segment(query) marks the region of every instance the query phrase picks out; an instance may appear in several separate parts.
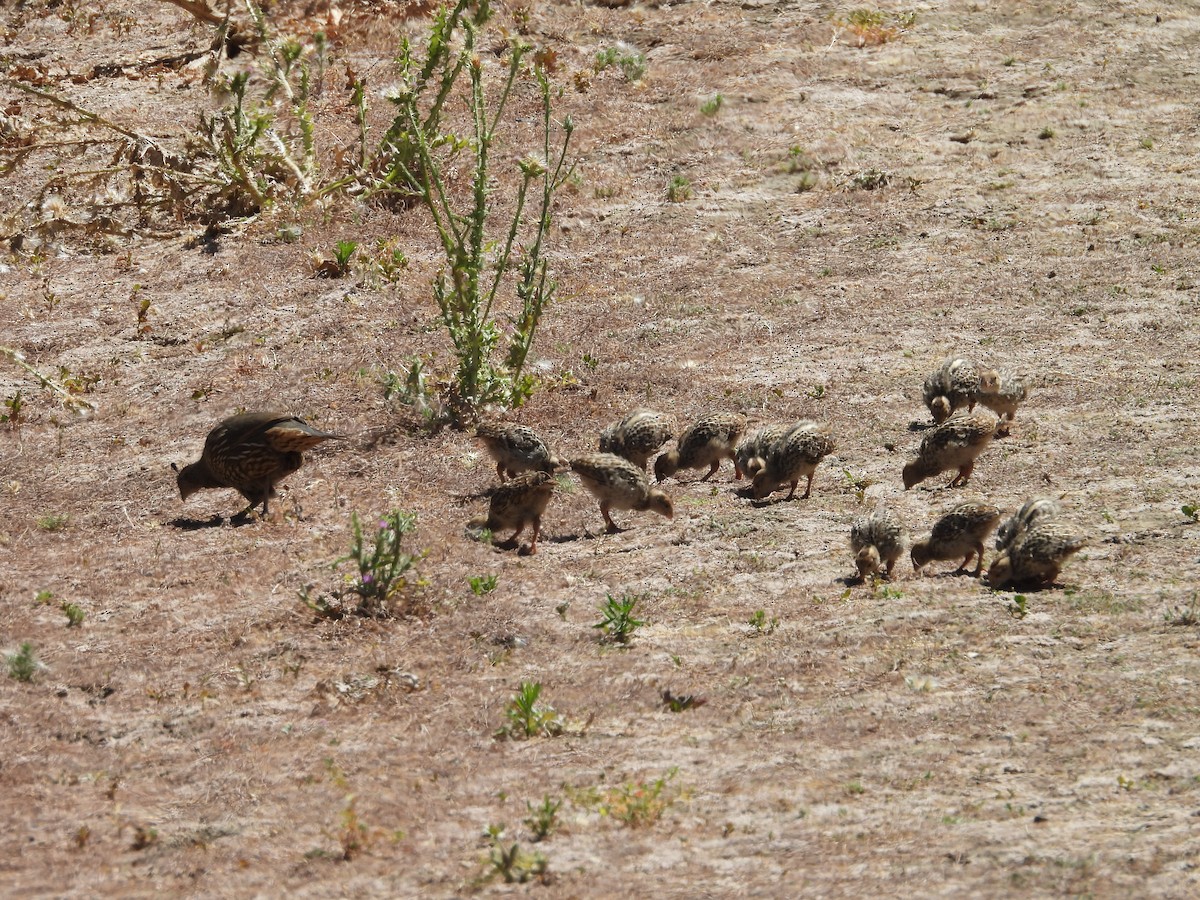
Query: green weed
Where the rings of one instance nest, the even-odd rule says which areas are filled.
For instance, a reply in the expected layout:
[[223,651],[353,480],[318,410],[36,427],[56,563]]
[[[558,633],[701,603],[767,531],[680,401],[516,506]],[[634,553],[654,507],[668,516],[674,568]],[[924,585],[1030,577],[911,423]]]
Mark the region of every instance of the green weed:
[[724,104],[724,98],[722,94],[718,93],[711,98],[703,102],[700,107],[701,113],[707,117],[713,117],[719,112]]
[[669,201],[675,203],[684,202],[692,198],[693,194],[690,181],[682,175],[676,175],[669,181],[667,189],[667,196]]
[[[348,586],[313,597],[308,586],[300,591],[304,603],[323,617],[337,619],[351,611],[358,615],[379,618],[388,617],[396,613],[392,600],[409,584],[410,573],[414,565],[426,554],[406,552],[403,546],[404,538],[415,529],[416,516],[410,513],[393,511],[380,519],[373,533],[365,532],[357,513],[351,515],[352,538],[350,552],[332,563],[334,570],[346,562],[352,562],[358,573],[346,576]],[[356,606],[351,610],[344,603],[347,597],[357,598]]]
[[601,630],[604,638],[610,642],[623,645],[628,645],[637,629],[647,623],[634,617],[633,612],[641,597],[626,595],[618,599],[609,594],[600,608],[602,619],[591,627]]
[[494,590],[497,586],[498,578],[497,574],[491,574],[484,576],[472,576],[467,579],[472,592],[477,596],[482,596]]
[[758,609],[751,617],[748,623],[757,635],[768,635],[774,632],[779,624],[779,620],[773,617],[768,619],[767,615],[764,610]]
[[505,708],[506,723],[494,734],[497,739],[521,740],[539,736],[556,736],[562,733],[564,726],[563,718],[550,706],[538,704],[542,686],[540,682],[521,682],[517,693]]
[[[489,234],[488,217],[497,207],[491,154],[509,98],[516,92],[530,46],[519,40],[509,41],[507,70],[491,105],[487,98],[484,57],[479,51],[480,32],[492,14],[488,2],[461,1],[438,12],[427,45],[419,51],[405,39],[398,61],[401,87],[392,101],[397,110],[374,164],[381,175],[373,191],[424,206],[440,241],[446,264],[431,286],[443,322],[453,345],[457,366],[449,397],[449,411],[461,423],[484,405],[520,406],[533,390],[534,380],[523,371],[543,312],[555,294],[557,282],[549,277],[545,249],[555,194],[573,172],[566,160],[574,125],[569,116],[556,126],[562,142],[553,147],[552,103],[556,96],[542,67],[531,69],[540,101],[540,146],[518,162],[522,178],[511,204],[512,213],[504,229]],[[442,124],[442,113],[452,97],[463,93],[471,124],[469,135],[458,135]],[[472,171],[470,198],[464,206],[451,186],[451,172],[462,169]],[[501,285],[511,282],[519,309],[502,320],[496,307]],[[537,199],[532,214],[525,209],[532,190]]]
[[485,879],[499,877],[506,883],[526,883],[535,879],[543,879],[547,873],[548,861],[541,852],[525,853],[520,848],[519,843],[515,842],[506,847],[501,839],[504,831],[502,826],[493,825],[488,828],[488,834],[493,842],[487,860],[488,875]]
[[549,795],[544,795],[541,803],[536,805],[529,801],[525,802],[530,816],[524,820],[524,824],[529,828],[534,842],[540,842],[549,836],[557,825],[557,814],[562,805],[563,800],[552,800]]
[[27,641],[22,643],[15,653],[7,654],[5,658],[8,670],[9,677],[22,682],[31,682],[40,664],[36,658],[32,644]]
[[633,82],[641,79],[645,73],[646,65],[645,56],[634,48],[626,44],[620,44],[616,46],[606,48],[598,52],[595,57],[594,70],[598,73],[612,66],[619,67],[628,82]]
[[573,803],[598,813],[631,828],[647,827],[657,822],[679,797],[679,790],[671,785],[679,770],[672,768],[662,777],[649,781],[640,778],[623,784],[605,788],[570,789],[569,795]]

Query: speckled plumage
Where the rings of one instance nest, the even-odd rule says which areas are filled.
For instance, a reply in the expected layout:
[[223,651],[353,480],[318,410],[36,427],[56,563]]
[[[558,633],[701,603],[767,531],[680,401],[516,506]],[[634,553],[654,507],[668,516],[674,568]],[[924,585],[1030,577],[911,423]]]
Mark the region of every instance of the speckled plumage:
[[1018,406],[1028,397],[1028,380],[1021,374],[1011,371],[1001,371],[994,381],[984,383],[978,395],[978,402],[1010,422],[1014,419]]
[[963,558],[958,571],[965,570],[972,556],[976,557],[975,577],[979,577],[982,571],[984,545],[988,535],[998,522],[1001,515],[1000,510],[992,505],[976,503],[965,503],[957,506],[937,520],[928,537],[913,544],[910,553],[915,571],[920,572],[925,565],[931,561],[954,560]]
[[972,361],[962,358],[948,359],[939,369],[927,375],[923,385],[923,400],[932,413],[935,423],[945,422],[954,412],[964,407],[972,412],[981,390],[995,388],[998,377],[994,370],[982,369]]
[[208,435],[200,459],[178,471],[177,484],[183,501],[199,490],[213,488],[231,488],[240,492],[250,504],[236,516],[243,517],[261,503],[264,516],[268,511],[268,501],[275,493],[275,483],[300,468],[304,461],[304,451],[322,442],[339,436],[319,430],[296,417],[272,412],[258,412],[238,415],[222,420]]
[[1042,519],[1022,530],[1007,548],[1001,551],[988,569],[988,584],[998,589],[1010,585],[1021,587],[1044,587],[1053,585],[1066,561],[1086,545],[1088,539],[1072,526],[1062,522]]
[[733,460],[735,464],[735,478],[741,478],[742,473],[735,460],[735,448],[746,427],[746,421],[742,416],[728,413],[711,413],[702,417],[679,436],[676,448],[659,456],[655,463],[655,474],[658,481],[674,475],[678,470],[710,467],[708,472],[699,480],[706,481],[716,473],[723,459]]
[[806,490],[801,499],[810,497],[813,478],[817,465],[836,448],[829,434],[828,427],[814,422],[802,421],[793,425],[780,437],[770,445],[764,457],[764,466],[753,476],[752,487],[754,499],[763,499],[786,484],[790,484],[790,490],[786,499],[791,500],[801,478],[807,477]]
[[969,480],[975,461],[995,436],[996,418],[989,413],[956,415],[927,433],[921,443],[916,458],[905,465],[902,474],[905,490],[926,479],[949,469],[958,469],[957,474],[949,486],[965,485]]
[[544,441],[529,427],[513,423],[492,422],[476,426],[475,435],[483,441],[489,453],[496,462],[497,475],[503,481],[506,475],[511,478],[521,472],[533,470],[551,473],[566,468],[566,463],[550,451]]
[[675,424],[670,417],[651,409],[638,409],[605,428],[600,437],[599,444],[600,452],[612,453],[625,458],[646,471],[649,458],[675,435]]
[[491,495],[488,516],[483,520],[473,520],[472,524],[484,526],[494,533],[511,528],[515,530],[505,543],[514,543],[527,525],[532,525],[532,536],[528,551],[531,555],[537,552],[537,544],[541,528],[541,518],[553,494],[556,482],[553,475],[539,470],[520,474],[496,488]]
[[778,423],[757,428],[748,434],[735,448],[735,463],[745,477],[752,479],[765,465],[765,458],[768,448],[787,433],[791,425],[784,423]]
[[1055,519],[1061,514],[1061,506],[1056,500],[1045,498],[1033,498],[1026,501],[1019,510],[1007,519],[998,529],[995,546],[998,551],[1009,548],[1022,532],[1037,522]]
[[610,533],[620,530],[610,517],[610,510],[653,511],[669,519],[673,517],[673,504],[671,498],[662,490],[651,487],[643,470],[623,457],[607,453],[593,453],[572,460],[570,464],[586,489],[598,499],[601,512]]
[[859,578],[863,580],[877,573],[881,565],[885,567],[886,575],[890,579],[894,566],[904,551],[908,538],[907,529],[892,508],[881,502],[870,514],[857,518],[852,525],[850,535],[850,546],[854,555]]

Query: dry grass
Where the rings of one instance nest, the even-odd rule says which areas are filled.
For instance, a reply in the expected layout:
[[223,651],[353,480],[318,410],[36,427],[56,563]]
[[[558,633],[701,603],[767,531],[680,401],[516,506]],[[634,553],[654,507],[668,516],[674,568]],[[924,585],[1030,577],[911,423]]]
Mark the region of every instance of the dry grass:
[[[541,386],[519,416],[565,454],[592,448],[598,428],[638,404],[659,405],[683,420],[716,406],[762,421],[814,418],[831,424],[839,450],[818,469],[811,500],[750,505],[726,467],[711,483],[669,481],[676,518],[624,513],[625,532],[607,536],[594,501],[579,488],[555,496],[536,557],[501,552],[462,533],[494,471],[479,445],[453,429],[430,434],[383,396],[379,375],[419,354],[441,375],[453,368],[428,287],[439,253],[421,215],[342,203],[277,211],[207,244],[132,238],[93,253],[73,242],[11,254],[0,273],[0,343],[96,408],[80,416],[20,368],[0,362],[0,401],[22,391],[21,426],[0,425],[0,651],[31,643],[40,665],[30,682],[0,677],[0,783],[7,823],[0,894],[32,896],[253,895],[448,896],[509,890],[492,854],[520,845],[510,864],[559,896],[645,895],[1193,895],[1197,890],[1195,729],[1197,525],[1180,507],[1200,503],[1195,378],[1198,263],[1188,59],[1200,18],[1133,4],[1032,5],[1017,1],[922,10],[898,38],[859,49],[833,39],[842,10],[825,4],[525,5],[504,21],[556,55],[564,111],[576,118],[581,180],[557,207],[552,260],[563,286],[533,350]],[[968,495],[1011,509],[1031,494],[1058,494],[1094,542],[1016,616],[1012,596],[947,573],[850,588],[849,522],[887,497],[916,533]],[[6,10],[6,59],[36,66],[75,100],[168,141],[208,99],[195,68],[70,79],[99,65],[206,45],[212,37],[168,4],[135,3],[126,22],[85,3]],[[208,428],[235,409],[280,405],[355,438],[318,451],[288,480],[275,522],[182,529],[175,520],[236,511],[238,497],[209,491],[180,506],[168,464],[195,458]],[[900,467],[919,442],[920,378],[952,352],[1028,370],[1037,382],[1011,433],[982,455],[968,489],[900,488]],[[347,551],[351,511],[369,518],[396,508],[417,513],[413,546],[429,550],[408,618],[317,620],[297,595]],[[341,20],[334,52],[382,89],[399,26],[352,3]],[[344,279],[314,279],[308,259],[343,240],[396,242],[410,262],[392,285],[355,266]],[[565,725],[559,736],[495,740],[520,682],[536,682]],[[602,601],[637,594],[641,626],[626,647],[596,638]],[[593,67],[597,53],[624,41],[647,55],[643,79]],[[528,806],[561,799],[552,831],[535,845]],[[319,24],[287,2],[272,15],[299,34]],[[351,120],[333,67],[324,115]],[[663,692],[707,701],[672,712]],[[758,609],[779,625],[766,635],[748,624]],[[668,200],[673,178],[686,179],[692,196]],[[496,589],[477,596],[469,580],[490,574]],[[716,116],[699,110],[717,92],[726,98]],[[85,614],[73,628],[61,603]]]

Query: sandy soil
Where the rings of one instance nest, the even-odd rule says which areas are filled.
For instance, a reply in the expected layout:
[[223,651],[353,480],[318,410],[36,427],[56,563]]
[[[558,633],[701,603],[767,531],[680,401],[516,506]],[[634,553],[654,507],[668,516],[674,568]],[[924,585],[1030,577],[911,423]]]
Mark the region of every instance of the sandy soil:
[[[565,454],[592,448],[602,425],[643,403],[688,419],[711,407],[742,412],[754,423],[811,418],[830,424],[839,449],[818,468],[811,499],[755,505],[739,495],[728,464],[712,482],[669,481],[676,517],[618,513],[626,532],[605,535],[595,502],[568,478],[550,506],[538,555],[500,551],[463,533],[495,468],[466,433],[420,430],[411,412],[385,399],[380,377],[419,354],[439,376],[453,369],[429,287],[441,252],[422,213],[334,202],[276,210],[208,244],[188,220],[172,236],[27,241],[2,261],[0,343],[95,407],[80,416],[20,367],[0,359],[0,401],[22,393],[21,427],[0,426],[0,650],[30,642],[41,665],[30,682],[0,676],[0,893],[10,896],[443,896],[524,891],[552,896],[1191,896],[1200,891],[1199,528],[1181,508],[1200,504],[1197,409],[1199,15],[1170,3],[931,3],[881,8],[890,39],[857,47],[846,6],[748,1],[635,6],[556,2],[498,6],[491,42],[503,26],[556,53],[561,113],[574,116],[580,177],[559,197],[551,248],[562,297],[546,314],[534,351],[540,387],[517,416]],[[213,32],[170,4],[66,2],[5,7],[5,115],[41,143],[54,139],[47,107],[11,83],[29,79],[181,152],[198,112],[217,107],[201,82],[202,59],[175,69],[140,64],[209,46]],[[887,499],[917,534],[964,497],[1011,509],[1035,495],[1057,496],[1092,543],[1016,616],[1013,596],[936,565],[930,577],[854,586],[847,536],[853,518]],[[233,492],[206,492],[180,504],[169,465],[196,459],[208,428],[236,410],[279,406],[353,438],[318,449],[284,487],[271,521],[184,528],[239,508]],[[921,378],[951,354],[1027,372],[1035,385],[1010,434],[984,452],[967,489],[935,479],[905,493],[899,471],[922,437]],[[297,597],[304,585],[336,585],[330,564],[348,551],[351,511],[369,519],[396,508],[418,515],[411,548],[425,551],[407,618],[320,620]],[[347,63],[384,89],[399,35],[427,27],[391,2],[343,6],[317,132],[344,135],[351,121],[340,73]],[[361,266],[342,279],[315,279],[310,258],[345,240],[396,240],[410,263],[391,284]],[[520,682],[535,680],[567,725],[558,737],[495,739]],[[640,594],[643,626],[626,649],[598,641],[599,606],[608,595]],[[76,159],[63,147],[43,169],[22,167],[6,179],[5,216]],[[330,22],[325,5],[294,3],[270,9],[272,28],[304,38]],[[646,54],[642,79],[594,69],[595,54],[622,41]],[[499,827],[531,882],[510,886],[489,857]],[[562,801],[548,838],[534,843],[527,806]],[[662,691],[706,701],[673,713]],[[468,579],[489,574],[496,590],[477,597]],[[373,127],[387,126],[386,102],[374,94]],[[748,623],[758,609],[778,626],[761,634]],[[672,178],[686,178],[691,196],[667,197]],[[223,65],[231,71],[262,61],[248,52]],[[86,616],[70,628],[64,602]]]

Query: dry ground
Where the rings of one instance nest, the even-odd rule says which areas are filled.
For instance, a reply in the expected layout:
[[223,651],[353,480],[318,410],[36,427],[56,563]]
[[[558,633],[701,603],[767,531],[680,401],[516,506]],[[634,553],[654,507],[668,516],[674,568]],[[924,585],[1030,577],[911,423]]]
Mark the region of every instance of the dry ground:
[[[642,402],[688,417],[710,406],[740,410],[757,422],[809,416],[832,424],[840,449],[819,468],[812,498],[755,507],[736,495],[727,466],[712,484],[674,483],[675,520],[625,513],[626,533],[603,536],[596,506],[581,492],[561,491],[548,513],[541,553],[527,558],[467,539],[462,525],[481,505],[458,502],[495,475],[470,438],[450,428],[429,436],[383,397],[378,376],[416,353],[450,371],[428,284],[439,258],[424,218],[343,203],[271,215],[207,253],[184,240],[133,239],[104,254],[70,244],[11,255],[0,274],[0,341],[46,374],[95,375],[92,415],[74,417],[16,366],[0,367],[0,398],[25,393],[25,425],[0,434],[0,648],[31,642],[43,665],[31,684],[0,678],[0,893],[11,896],[446,896],[495,891],[559,896],[1194,896],[1200,889],[1200,640],[1194,615],[1200,532],[1180,507],[1200,502],[1196,438],[1199,14],[1170,3],[918,3],[909,29],[883,45],[856,47],[832,3],[713,2],[670,5],[528,3],[530,40],[557,50],[564,111],[575,116],[581,177],[558,206],[552,253],[563,290],[534,347],[542,386],[518,416],[567,452],[590,447],[600,426]],[[1033,494],[1059,494],[1094,542],[1019,619],[1006,611],[1013,597],[950,574],[849,589],[848,523],[880,497],[893,501],[916,532],[965,495],[1011,509]],[[166,4],[130,3],[127,21],[81,3],[6,5],[5,65],[37,58],[76,101],[176,142],[208,100],[194,70],[69,81],[101,61],[150,59],[205,45],[212,35]],[[241,527],[177,528],[177,518],[234,512],[237,497],[210,491],[180,506],[168,465],[196,457],[208,427],[234,410],[271,404],[377,440],[320,450],[287,484],[278,519]],[[1010,437],[988,449],[967,490],[901,489],[899,469],[919,439],[921,376],[954,352],[1033,372],[1038,384]],[[348,548],[350,511],[372,516],[396,507],[418,513],[422,614],[408,619],[317,621],[296,596]],[[412,264],[398,284],[312,278],[308,255],[342,241],[398,236]],[[350,4],[338,53],[384,85],[401,25],[395,4]],[[509,743],[492,738],[520,681],[536,679],[570,728],[561,736]],[[548,861],[547,885],[506,886],[486,863],[489,825]],[[627,650],[599,645],[593,625],[608,594],[641,593],[644,626]],[[620,40],[646,52],[646,76],[633,84],[611,68],[578,91],[571,76]],[[619,789],[661,780],[662,794],[640,798],[652,821],[623,825]],[[563,799],[554,833],[533,845],[526,803]],[[279,26],[311,31],[324,8],[279,7]],[[152,299],[150,339],[138,340],[133,284]],[[705,705],[674,714],[659,699],[661,690],[702,695]],[[747,623],[759,608],[779,626],[760,636]],[[489,573],[498,587],[477,598],[467,578]],[[87,618],[70,629],[58,602],[77,603]],[[680,175],[693,196],[670,203],[666,186]],[[304,226],[297,244],[273,240],[289,220]],[[18,204],[30,185],[11,183],[5,203]],[[719,92],[725,104],[711,117],[699,107]]]

